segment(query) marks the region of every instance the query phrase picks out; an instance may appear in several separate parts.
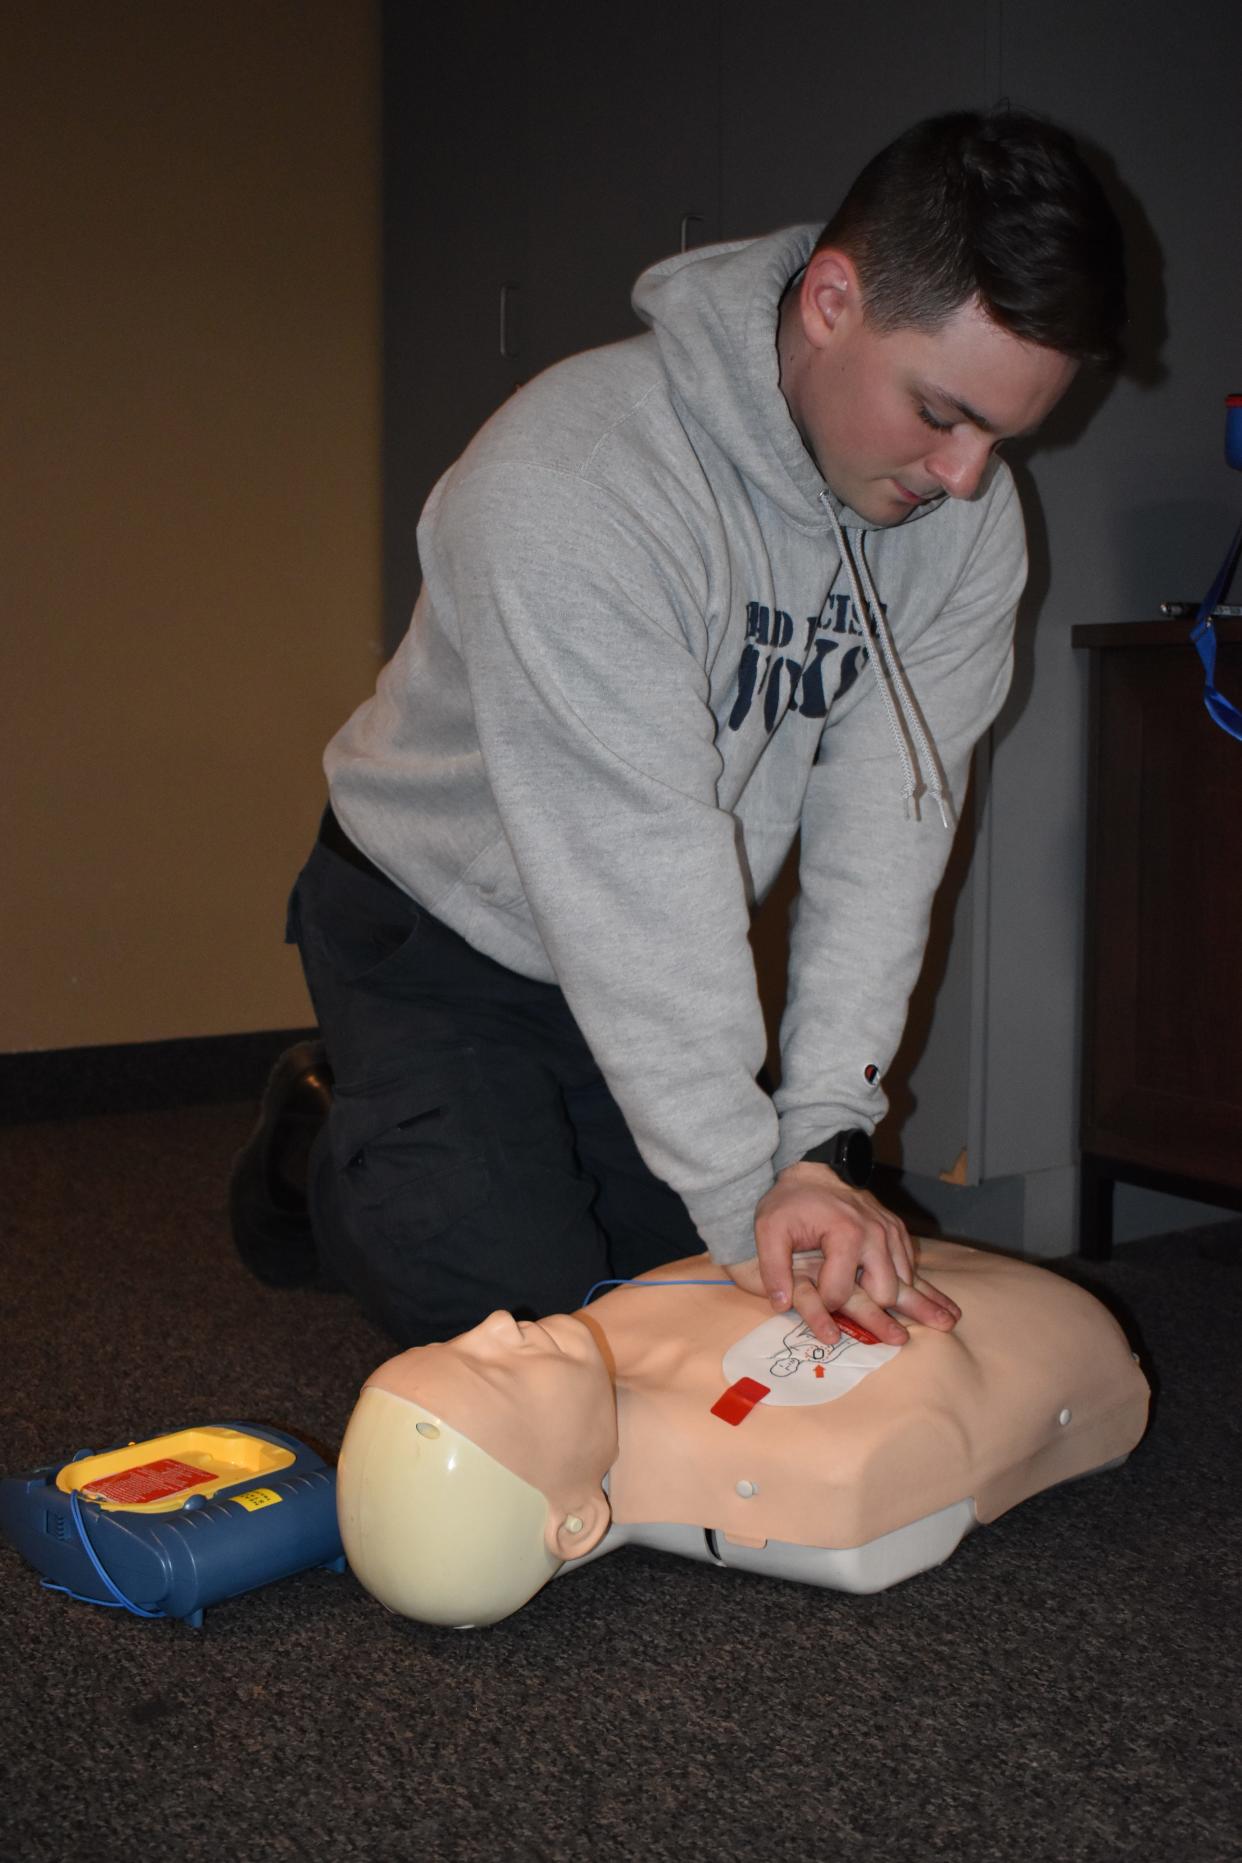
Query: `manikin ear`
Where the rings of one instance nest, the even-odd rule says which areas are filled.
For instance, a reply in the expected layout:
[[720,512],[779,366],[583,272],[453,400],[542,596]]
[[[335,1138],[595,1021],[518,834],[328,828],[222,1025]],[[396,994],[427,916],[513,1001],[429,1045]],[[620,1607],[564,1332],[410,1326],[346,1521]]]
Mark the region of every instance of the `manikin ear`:
[[803,331],[807,341],[815,348],[826,348],[840,332],[862,318],[862,297],[859,276],[853,260],[842,250],[830,247],[815,253],[808,262],[800,289],[800,306]]
[[601,1490],[578,1505],[576,1510],[559,1517],[549,1508],[546,1531],[546,1542],[549,1552],[560,1560],[567,1561],[582,1557],[596,1546],[610,1523],[610,1509]]

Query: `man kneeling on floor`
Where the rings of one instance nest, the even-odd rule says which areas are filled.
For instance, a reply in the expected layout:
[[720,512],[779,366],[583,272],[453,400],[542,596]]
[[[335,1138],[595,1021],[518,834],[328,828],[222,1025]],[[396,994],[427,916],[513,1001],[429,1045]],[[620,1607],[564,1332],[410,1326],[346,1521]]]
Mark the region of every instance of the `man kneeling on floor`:
[[[574,1309],[592,1283],[707,1250],[728,1275],[833,1342],[842,1308],[883,1342],[902,1345],[909,1321],[951,1330],[958,1307],[919,1271],[906,1226],[867,1191],[871,1144],[976,743],[1004,701],[1026,559],[1019,499],[998,447],[1039,427],[1084,363],[1116,365],[1125,306],[1118,223],[1069,137],[1044,122],[1003,111],[932,118],[904,134],[865,168],[828,224],[692,251],[652,266],[633,295],[647,333],[559,363],[505,402],[431,494],[417,533],[424,583],[403,645],[325,755],[330,805],[288,908],[324,1044],[283,1060],[233,1180],[232,1218],[241,1255],[269,1281],[333,1275],[402,1343],[450,1338],[498,1307],[526,1316]],[[762,1083],[766,1037],[747,932],[796,837],[802,849],[777,1091]]]

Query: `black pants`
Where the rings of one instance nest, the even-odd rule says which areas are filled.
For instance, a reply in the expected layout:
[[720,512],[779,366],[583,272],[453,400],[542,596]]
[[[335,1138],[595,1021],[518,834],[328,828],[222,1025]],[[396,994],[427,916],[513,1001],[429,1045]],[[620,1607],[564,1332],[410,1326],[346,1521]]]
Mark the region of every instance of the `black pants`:
[[313,1230],[322,1261],[402,1345],[450,1337],[501,1306],[527,1318],[575,1309],[599,1278],[628,1275],[703,1250],[682,1200],[646,1168],[559,988],[519,976],[479,953],[373,870],[367,873],[320,839],[299,878],[290,902],[287,938],[297,943],[335,1081],[333,1110],[312,1154],[310,1192]]

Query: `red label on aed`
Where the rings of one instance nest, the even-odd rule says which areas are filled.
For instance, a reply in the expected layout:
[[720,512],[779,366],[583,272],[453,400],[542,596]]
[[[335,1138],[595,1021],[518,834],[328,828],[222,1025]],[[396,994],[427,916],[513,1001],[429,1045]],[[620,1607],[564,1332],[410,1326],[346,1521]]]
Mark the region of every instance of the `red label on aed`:
[[81,1491],[88,1498],[105,1500],[116,1504],[133,1506],[160,1500],[216,1479],[214,1474],[171,1458],[160,1458],[87,1483]]

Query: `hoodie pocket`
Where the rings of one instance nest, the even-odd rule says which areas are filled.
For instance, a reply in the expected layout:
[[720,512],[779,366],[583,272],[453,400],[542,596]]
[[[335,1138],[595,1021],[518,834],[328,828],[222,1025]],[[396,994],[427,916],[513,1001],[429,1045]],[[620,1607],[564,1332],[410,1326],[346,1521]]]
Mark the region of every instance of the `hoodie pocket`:
[[472,860],[460,877],[458,888],[470,892],[483,908],[513,912],[524,910],[526,903],[525,892],[507,840],[501,837],[492,842]]

